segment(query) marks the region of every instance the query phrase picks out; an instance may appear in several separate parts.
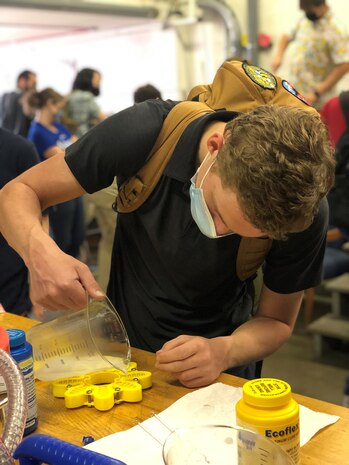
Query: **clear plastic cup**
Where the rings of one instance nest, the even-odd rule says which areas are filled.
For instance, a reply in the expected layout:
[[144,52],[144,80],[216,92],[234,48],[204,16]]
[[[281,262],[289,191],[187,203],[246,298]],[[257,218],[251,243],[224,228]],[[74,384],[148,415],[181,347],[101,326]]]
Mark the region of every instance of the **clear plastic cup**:
[[255,432],[249,431],[242,428],[223,425],[204,425],[177,429],[170,434],[163,445],[163,460],[166,465],[260,465],[295,465],[291,458],[279,445],[267,438],[262,436]]
[[131,351],[128,336],[121,319],[109,299],[105,297],[104,301],[93,301],[89,299],[85,309],[78,311],[68,311],[62,316],[53,320],[33,326],[27,333],[27,339],[33,346],[34,367],[35,377],[41,380],[48,381],[85,374],[107,369],[116,368],[126,373],[131,357]]

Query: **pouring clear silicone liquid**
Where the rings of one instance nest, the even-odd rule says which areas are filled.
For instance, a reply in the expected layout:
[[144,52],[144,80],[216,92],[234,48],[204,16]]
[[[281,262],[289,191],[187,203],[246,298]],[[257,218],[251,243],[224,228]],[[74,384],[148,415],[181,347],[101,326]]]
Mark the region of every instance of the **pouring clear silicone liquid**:
[[173,431],[166,440],[163,447],[163,460],[166,465],[282,465],[295,465],[291,458],[280,446],[269,439],[251,431],[246,430],[242,428],[223,425],[204,425],[177,429]]
[[33,348],[34,364],[34,370],[36,378],[46,381],[50,381],[112,368],[117,368],[126,374],[131,356],[131,351],[128,336],[119,315],[107,297],[102,301],[93,301],[88,298],[86,308],[79,311],[68,311],[58,318],[32,327],[28,332],[27,337]]

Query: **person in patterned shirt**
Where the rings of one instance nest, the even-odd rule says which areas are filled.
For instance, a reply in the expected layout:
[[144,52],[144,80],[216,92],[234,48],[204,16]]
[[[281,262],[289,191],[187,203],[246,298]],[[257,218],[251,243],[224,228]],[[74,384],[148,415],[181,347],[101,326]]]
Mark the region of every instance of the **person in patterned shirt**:
[[331,10],[324,0],[300,0],[300,8],[304,11],[305,15],[298,23],[291,34],[282,36],[278,44],[276,53],[272,62],[273,73],[279,68],[283,61],[286,50],[290,44],[288,55],[289,61],[289,80],[293,85],[308,101],[318,109],[331,97],[337,93],[335,85],[349,70],[349,43],[347,34],[344,27],[335,19]]

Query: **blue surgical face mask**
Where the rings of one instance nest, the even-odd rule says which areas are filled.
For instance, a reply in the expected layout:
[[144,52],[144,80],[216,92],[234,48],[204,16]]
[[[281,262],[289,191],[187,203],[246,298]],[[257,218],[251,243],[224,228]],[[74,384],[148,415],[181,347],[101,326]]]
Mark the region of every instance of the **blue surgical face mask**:
[[[214,162],[214,160],[207,170],[205,174],[202,179],[200,186],[198,187],[195,186],[195,182],[197,177],[197,173],[202,165],[201,164],[196,173],[191,180],[190,193],[191,209],[191,213],[194,220],[201,232],[206,236],[212,239],[220,238],[235,233],[230,233],[223,235],[217,235],[214,222],[210,212],[205,201],[204,195],[202,187],[204,181]],[[204,163],[209,153],[208,153],[205,158],[203,162]]]

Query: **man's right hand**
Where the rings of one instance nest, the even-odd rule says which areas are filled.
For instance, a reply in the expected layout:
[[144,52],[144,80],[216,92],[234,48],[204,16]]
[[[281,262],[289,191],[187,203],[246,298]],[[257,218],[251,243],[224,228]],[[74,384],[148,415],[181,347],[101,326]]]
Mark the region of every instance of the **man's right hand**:
[[53,240],[48,234],[42,214],[48,207],[85,195],[85,191],[73,175],[66,162],[63,154],[58,154],[24,172],[1,189],[0,194],[0,213],[1,219],[0,226],[1,232],[10,245],[23,259],[30,273],[30,292],[34,303],[53,310],[78,309],[85,307],[87,300],[86,291],[91,298],[98,300],[103,300],[105,296],[86,265],[61,251]]
[[98,284],[95,280],[88,266],[71,256],[66,254],[60,250],[51,238],[47,238],[40,246],[31,247],[30,260],[27,264],[30,275],[31,296],[34,302],[50,310],[76,310],[85,307],[87,299],[86,293],[95,300],[102,300],[105,296]]

